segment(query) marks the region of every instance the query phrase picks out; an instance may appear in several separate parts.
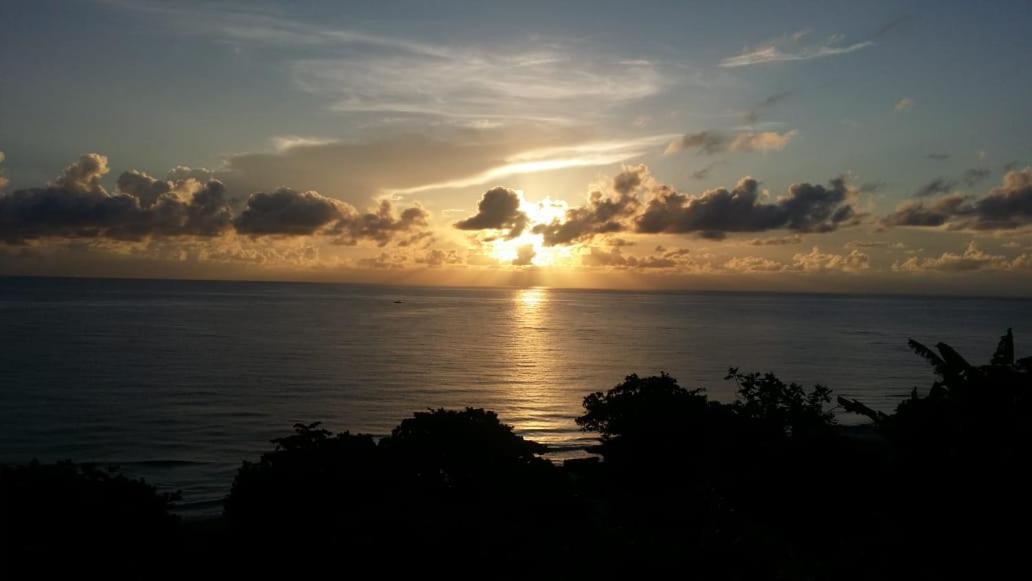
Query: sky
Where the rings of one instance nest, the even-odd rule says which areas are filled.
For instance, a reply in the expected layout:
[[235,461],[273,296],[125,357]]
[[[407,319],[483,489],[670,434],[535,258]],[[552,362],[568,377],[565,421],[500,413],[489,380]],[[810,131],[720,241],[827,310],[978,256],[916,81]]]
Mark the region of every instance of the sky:
[[1032,290],[1032,77],[1028,72],[1032,2],[800,2],[184,2],[137,0],[0,1],[0,274],[335,281],[416,284],[1023,295]]

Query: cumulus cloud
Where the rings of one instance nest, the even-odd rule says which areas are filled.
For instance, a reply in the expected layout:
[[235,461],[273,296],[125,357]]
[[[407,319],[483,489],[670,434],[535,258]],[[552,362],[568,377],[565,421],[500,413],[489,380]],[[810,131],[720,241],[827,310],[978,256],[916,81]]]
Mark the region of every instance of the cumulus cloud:
[[896,271],[909,272],[939,271],[944,272],[966,272],[982,270],[1026,270],[1032,267],[1032,255],[1023,254],[1011,259],[1001,255],[991,255],[978,248],[976,242],[971,240],[963,253],[944,252],[940,257],[912,257],[904,261],[896,261],[891,268]]
[[164,182],[138,172],[126,172],[119,180],[119,191],[110,194],[101,184],[102,177],[109,171],[107,157],[92,153],[84,155],[76,162],[66,167],[60,176],[45,187],[19,190],[0,197],[0,238],[9,243],[22,243],[28,240],[50,237],[77,238],[108,238],[122,240],[138,240],[149,237],[172,236],[217,236],[230,226],[232,211],[226,199],[224,186],[217,180],[201,183],[193,179],[176,182]]
[[252,236],[273,235],[287,236],[304,235],[311,235],[355,213],[354,209],[345,203],[323,196],[316,191],[299,192],[286,187],[272,192],[258,192],[251,195],[243,212],[235,219],[234,224],[238,232]]
[[687,134],[672,141],[667,145],[664,154],[670,155],[687,150],[697,150],[700,154],[709,155],[727,151],[734,152],[766,152],[783,150],[793,138],[797,136],[798,132],[794,130],[784,132],[768,131],[753,132],[749,131],[736,133],[728,136],[718,132],[708,130],[693,134]]
[[846,255],[842,255],[831,253],[822,253],[816,245],[809,253],[798,253],[793,256],[793,269],[805,272],[820,272],[833,271],[854,272],[870,269],[870,259],[867,254],[855,249]]
[[585,205],[567,210],[564,221],[554,220],[550,223],[534,225],[533,232],[542,235],[544,244],[548,246],[568,244],[589,239],[597,235],[623,231],[628,228],[628,221],[640,208],[640,200],[636,192],[643,186],[652,182],[646,166],[638,165],[626,168],[614,178],[610,194],[597,190],[591,192]]
[[527,245],[522,245],[517,248],[517,256],[513,259],[512,264],[518,266],[528,266],[533,264],[533,259],[536,255],[536,252],[532,244],[525,244]]
[[[270,193],[259,192],[250,196],[243,211],[235,217],[222,182],[214,179],[202,182],[192,177],[175,180],[160,180],[133,169],[119,176],[115,193],[108,192],[100,181],[109,170],[107,157],[97,154],[87,154],[65,168],[59,177],[45,187],[19,190],[0,196],[0,239],[8,243],[21,243],[38,238],[86,238],[131,241],[167,237],[216,237],[233,230],[251,237],[272,236],[278,237],[310,235],[320,233],[331,234],[344,244],[353,244],[360,240],[371,240],[382,246],[391,241],[396,234],[418,230],[428,225],[428,213],[419,206],[410,207],[396,217],[389,202],[383,202],[374,212],[360,213],[347,203],[323,196],[316,192],[298,192],[285,187]],[[183,168],[176,168],[177,176],[185,173]]]
[[642,257],[623,254],[619,247],[609,251],[596,247],[590,247],[588,253],[581,257],[582,264],[591,267],[605,267],[621,269],[669,269],[681,267],[694,268],[695,264],[688,256],[690,251],[686,249],[658,250],[658,253]]
[[508,229],[507,239],[518,237],[526,227],[529,219],[527,215],[520,210],[521,198],[519,194],[513,190],[502,187],[495,187],[484,193],[478,204],[478,210],[475,215],[455,223],[455,227],[461,230],[485,230],[492,229],[497,230]]
[[[429,226],[429,213],[419,205],[412,206],[401,211],[400,215],[396,215],[391,203],[383,199],[375,211],[359,213],[353,211],[345,215],[335,226],[331,233],[339,235],[337,242],[346,245],[353,245],[362,240],[372,240],[379,246],[384,246],[393,241],[396,235],[415,231]],[[401,241],[409,245],[420,236],[421,232]]]
[[850,201],[853,195],[843,178],[833,179],[827,187],[806,183],[792,184],[787,194],[770,203],[761,201],[758,183],[755,179],[746,177],[741,179],[731,191],[721,188],[713,189],[696,196],[689,196],[665,187],[659,189],[636,220],[636,231],[643,233],[687,233],[706,234],[710,237],[728,232],[757,232],[784,228],[798,232],[829,232],[843,225],[855,224],[860,218]]
[[942,227],[953,230],[1011,230],[1032,225],[1032,167],[1020,170],[1014,170],[1006,173],[1000,186],[992,189],[982,197],[963,196],[955,194],[928,201],[923,200],[907,202],[881,220],[885,226]]
[[422,264],[432,268],[437,268],[446,265],[462,263],[462,259],[455,250],[444,251],[439,249],[431,249],[423,255],[416,258],[415,263]]
[[722,270],[745,273],[768,273],[783,272],[788,270],[788,266],[781,262],[766,257],[746,256],[741,257],[733,257],[724,262],[721,266]]

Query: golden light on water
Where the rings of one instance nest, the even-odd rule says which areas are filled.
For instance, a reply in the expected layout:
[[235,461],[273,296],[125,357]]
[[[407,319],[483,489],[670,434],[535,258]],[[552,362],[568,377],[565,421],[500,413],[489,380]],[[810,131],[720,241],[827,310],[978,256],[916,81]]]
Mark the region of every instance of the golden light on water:
[[537,315],[537,309],[543,302],[547,300],[547,289],[538,287],[536,288],[522,289],[518,291],[517,300],[520,306],[523,307],[520,311],[523,316],[528,318]]

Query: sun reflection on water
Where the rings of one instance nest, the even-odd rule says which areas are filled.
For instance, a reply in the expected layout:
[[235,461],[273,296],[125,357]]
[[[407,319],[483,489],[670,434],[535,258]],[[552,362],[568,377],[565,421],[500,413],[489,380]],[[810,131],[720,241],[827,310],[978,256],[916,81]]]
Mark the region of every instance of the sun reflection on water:
[[[507,419],[521,435],[547,445],[568,442],[568,434],[562,434],[576,428],[568,414],[571,404],[564,396],[563,386],[555,384],[556,378],[562,376],[558,369],[562,364],[562,347],[555,319],[555,303],[552,290],[542,287],[515,290],[512,300],[512,323],[511,336],[508,342],[508,355],[512,374],[507,395]],[[570,456],[570,452],[557,451],[556,458]]]

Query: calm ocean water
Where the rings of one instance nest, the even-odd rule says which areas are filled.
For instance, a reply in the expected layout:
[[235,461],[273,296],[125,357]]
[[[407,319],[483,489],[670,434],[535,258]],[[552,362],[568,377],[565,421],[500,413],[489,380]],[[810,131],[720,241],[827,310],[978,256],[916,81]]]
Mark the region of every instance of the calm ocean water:
[[182,490],[184,513],[215,512],[240,462],[270,448],[269,439],[287,434],[292,423],[322,421],[328,429],[384,434],[411,412],[433,407],[477,406],[492,409],[524,435],[555,447],[557,457],[576,455],[592,440],[573,424],[585,393],[611,388],[629,373],[671,372],[685,387],[706,387],[715,398],[731,399],[734,387],[721,380],[729,367],[776,372],[785,380],[829,385],[838,394],[856,397],[886,411],[915,386],[925,388],[932,378],[927,367],[905,347],[908,336],[926,342],[947,341],[975,362],[987,360],[1001,332],[1013,326],[1021,356],[1032,352],[1032,300],[723,293],[646,293],[532,289],[459,289],[310,284],[0,278],[0,462],[70,459],[115,464],[162,487]]

